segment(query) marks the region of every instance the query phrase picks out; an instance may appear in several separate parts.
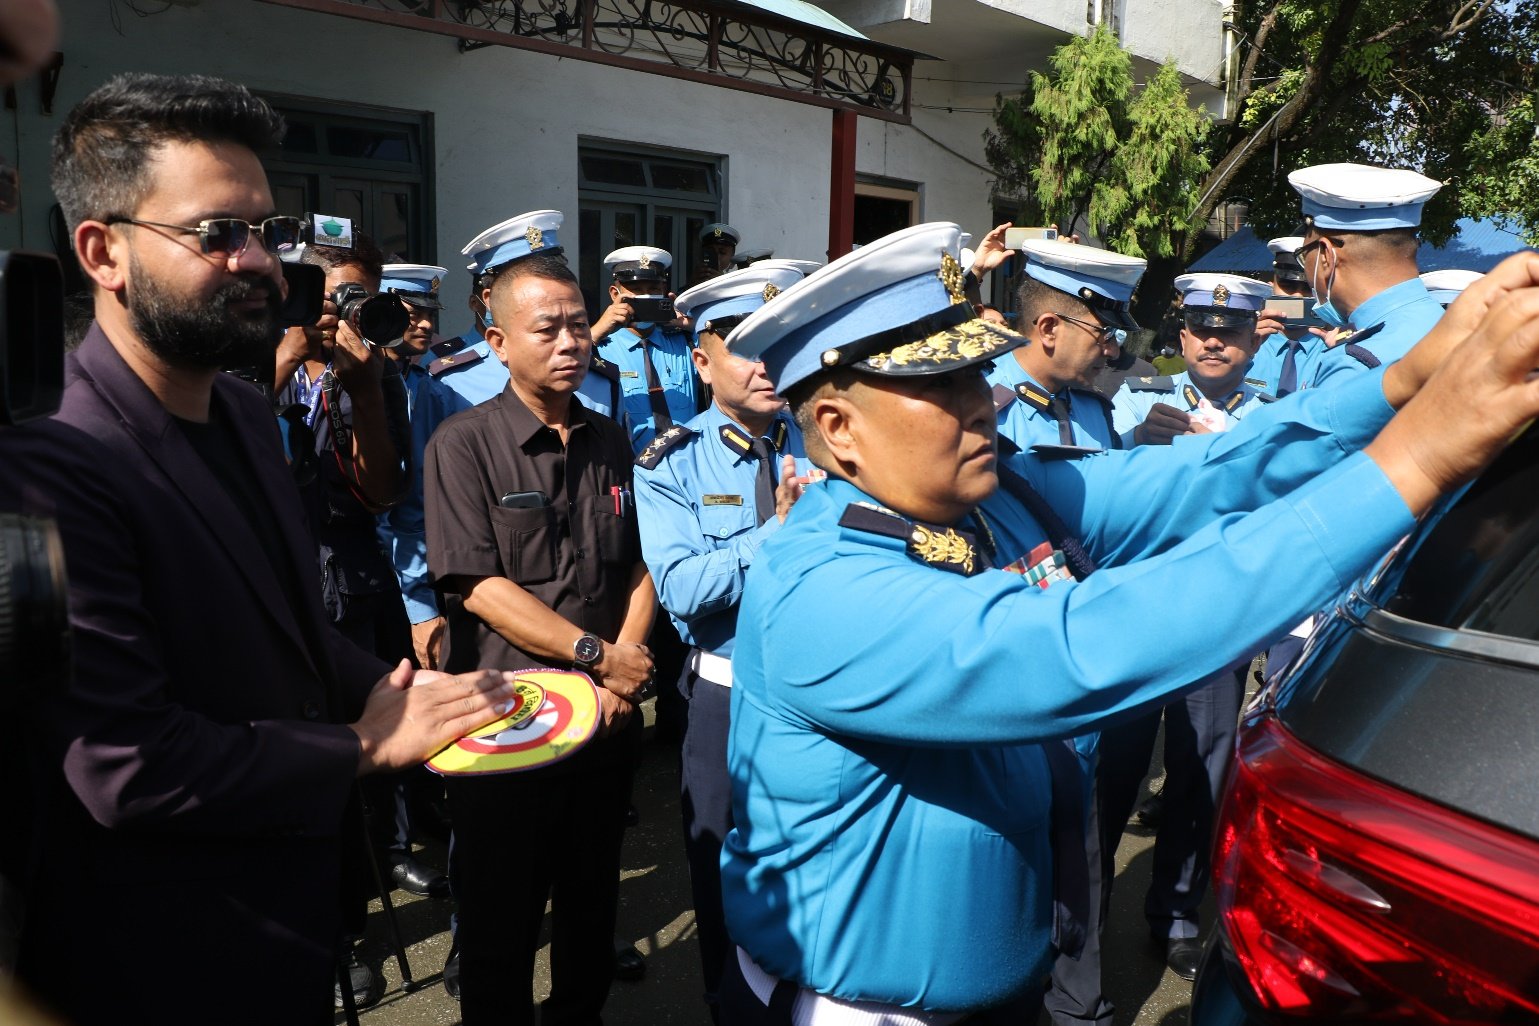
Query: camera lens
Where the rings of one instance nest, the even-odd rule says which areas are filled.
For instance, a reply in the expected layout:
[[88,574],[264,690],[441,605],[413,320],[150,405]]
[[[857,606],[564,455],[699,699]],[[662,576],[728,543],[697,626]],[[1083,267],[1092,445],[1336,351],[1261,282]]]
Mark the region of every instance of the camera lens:
[[38,686],[58,687],[68,673],[69,645],[64,552],[56,525],[50,520],[9,513],[0,514],[0,679],[6,682],[2,706],[12,709]]
[[389,348],[398,345],[410,325],[409,315],[398,298],[392,295],[379,295],[368,298],[359,303],[351,323],[361,337],[372,345]]

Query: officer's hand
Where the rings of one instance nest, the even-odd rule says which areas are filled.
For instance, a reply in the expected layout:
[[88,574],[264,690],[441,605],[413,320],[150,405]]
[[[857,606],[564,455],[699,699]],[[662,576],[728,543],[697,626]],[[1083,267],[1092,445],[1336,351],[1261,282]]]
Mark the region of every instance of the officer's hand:
[[[1459,345],[1455,358],[1443,360],[1423,388],[1396,414],[1365,451],[1379,465],[1415,515],[1424,512],[1441,494],[1469,480],[1539,413],[1539,286],[1514,290],[1493,301],[1473,333]],[[1472,416],[1449,416],[1450,409],[1477,411]]]
[[626,300],[622,299],[616,301],[609,306],[592,327],[591,334],[595,342],[605,339],[615,331],[632,323],[633,317],[633,312]]
[[1286,326],[1283,322],[1286,315],[1281,311],[1269,308],[1259,311],[1255,334],[1258,341],[1270,335],[1286,332]]
[[633,703],[622,698],[606,688],[600,686],[598,690],[601,718],[598,736],[603,737],[618,733],[626,726],[635,709]]
[[1012,253],[1004,246],[1004,236],[1006,231],[1014,225],[1007,221],[988,232],[978,246],[971,269],[975,277],[981,280],[987,274],[1002,264]]
[[1135,445],[1169,445],[1174,437],[1193,432],[1193,422],[1188,414],[1166,404],[1160,403],[1151,408],[1144,422],[1134,429],[1133,440]]
[[439,666],[446,621],[444,617],[440,616],[411,625],[413,648],[419,666],[425,670],[436,670]]
[[779,481],[775,493],[775,512],[782,524],[790,509],[802,495],[808,479],[796,476],[796,462],[794,456],[782,456]]
[[498,718],[514,696],[513,674],[486,670],[452,676],[424,670],[414,675],[409,662],[403,659],[393,672],[380,680],[370,692],[360,719],[349,726],[360,740],[359,775],[403,770],[420,764],[449,744]]
[[1455,355],[1456,350],[1469,338],[1492,309],[1515,291],[1539,285],[1539,254],[1531,251],[1517,254],[1505,260],[1488,274],[1474,282],[1459,296],[1429,333],[1402,359],[1390,365],[1385,372],[1383,383],[1385,394],[1392,407],[1399,409],[1423,386],[1437,369]]
[[633,643],[614,643],[604,642],[602,658],[593,667],[599,676],[602,686],[623,698],[634,701],[639,699],[640,693],[652,680],[655,672],[652,655],[645,645]]
[[347,322],[338,322],[334,336],[331,356],[333,370],[344,389],[356,400],[361,393],[378,392],[386,358],[383,351],[367,344]]

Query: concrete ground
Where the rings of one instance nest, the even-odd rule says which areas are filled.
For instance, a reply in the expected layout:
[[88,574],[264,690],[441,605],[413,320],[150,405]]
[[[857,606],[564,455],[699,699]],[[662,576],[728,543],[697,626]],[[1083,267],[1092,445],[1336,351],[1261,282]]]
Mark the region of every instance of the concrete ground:
[[[651,701],[645,704],[649,738],[634,792],[641,823],[627,833],[623,855],[619,934],[647,955],[647,976],[640,982],[615,984],[604,1013],[606,1026],[712,1026],[700,997],[698,957],[687,875],[682,852],[675,749],[651,743]],[[1118,851],[1118,872],[1103,967],[1105,992],[1117,1008],[1116,1026],[1177,1026],[1186,1022],[1191,985],[1166,970],[1160,952],[1148,942],[1141,909],[1152,858],[1152,832],[1133,823]],[[389,943],[387,925],[378,901],[371,906],[368,934],[359,952],[364,962],[384,974],[388,990],[381,1003],[360,1013],[361,1026],[422,1026],[459,1023],[459,1005],[443,991],[440,972],[449,950],[449,904],[395,892],[396,909],[412,975],[421,988],[407,994]],[[535,979],[536,1000],[544,996],[549,986],[547,947],[540,950]],[[444,849],[431,845],[420,854],[425,861],[443,867]],[[1204,924],[1213,923],[1211,908],[1204,913]]]

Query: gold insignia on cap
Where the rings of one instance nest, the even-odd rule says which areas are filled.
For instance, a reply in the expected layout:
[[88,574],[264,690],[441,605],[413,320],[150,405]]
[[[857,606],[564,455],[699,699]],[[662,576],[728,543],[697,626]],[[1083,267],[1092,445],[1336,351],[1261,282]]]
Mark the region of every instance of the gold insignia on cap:
[[945,287],[953,305],[966,302],[964,287],[965,273],[957,260],[948,252],[943,252],[939,274],[940,279]]
[[544,245],[542,230],[538,226],[530,225],[525,232],[525,236],[531,252],[541,250]]
[[965,574],[971,575],[974,567],[974,551],[972,545],[961,535],[951,528],[939,530],[915,524],[908,544],[912,553],[928,564],[946,564],[961,567]]
[[715,238],[722,238],[724,234],[722,228],[718,227],[713,230],[713,234]]
[[638,268],[646,268],[650,267],[651,261],[649,254],[643,252],[638,259]]
[[[907,367],[917,365],[931,365],[938,371],[948,364],[979,359],[1008,348],[1015,339],[1013,334],[997,330],[987,322],[972,319],[923,339],[868,358],[866,364],[879,372],[890,367]],[[825,365],[833,366],[825,352]]]
[[765,284],[762,295],[765,303],[779,295],[781,290],[778,286],[771,282]]
[[436,293],[440,287],[441,281],[440,277],[436,276],[431,279],[430,286],[430,291]]
[[1230,296],[1230,290],[1223,284],[1219,284],[1213,290],[1212,298],[1214,307],[1227,307]]

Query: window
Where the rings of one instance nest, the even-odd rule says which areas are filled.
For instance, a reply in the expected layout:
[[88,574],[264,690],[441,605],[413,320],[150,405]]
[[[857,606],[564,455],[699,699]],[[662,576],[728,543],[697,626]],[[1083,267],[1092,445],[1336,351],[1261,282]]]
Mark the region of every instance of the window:
[[891,233],[920,223],[921,215],[920,191],[917,185],[869,176],[857,176],[855,187],[853,242],[858,245],[864,245]]
[[594,317],[608,304],[607,285],[602,266],[604,256],[616,249],[634,245],[649,245],[667,250],[674,259],[672,288],[682,292],[700,258],[699,236],[706,225],[722,219],[725,158],[619,144],[583,142],[579,152],[579,232],[577,269],[584,297]]
[[278,211],[288,214],[319,212],[347,217],[375,240],[390,261],[436,263],[432,181],[432,123],[430,114],[281,97],[268,97],[289,125],[279,151],[265,160]]

